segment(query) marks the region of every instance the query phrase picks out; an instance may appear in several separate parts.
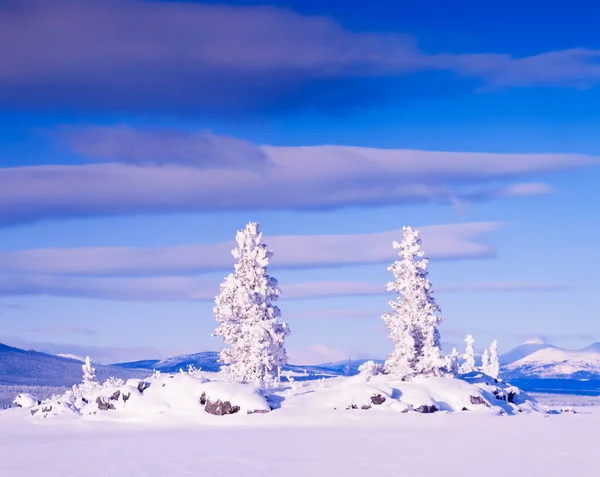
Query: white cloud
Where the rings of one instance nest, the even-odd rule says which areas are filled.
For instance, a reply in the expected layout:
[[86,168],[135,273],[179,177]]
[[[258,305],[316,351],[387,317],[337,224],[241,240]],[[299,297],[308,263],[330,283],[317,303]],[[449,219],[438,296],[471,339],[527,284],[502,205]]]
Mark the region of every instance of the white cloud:
[[[0,296],[14,296],[43,295],[135,301],[212,301],[218,292],[219,283],[191,277],[98,278],[82,277],[66,277],[43,275],[0,275]],[[327,281],[290,284],[282,284],[282,300],[316,299],[349,296],[361,296],[388,295],[384,283],[355,282],[347,281]],[[436,292],[542,292],[563,290],[567,288],[557,285],[511,282],[492,282],[486,283],[451,285],[435,287]]]
[[350,352],[320,344],[315,344],[303,349],[290,350],[288,354],[290,363],[302,365],[316,365],[331,362],[336,362],[348,359],[350,358]]
[[[266,157],[267,167],[254,169],[206,169],[178,164],[140,166],[120,163],[18,167],[0,169],[0,221],[8,225],[21,222],[84,216],[123,215],[129,214],[269,209],[330,209],[358,206],[398,205],[416,203],[455,204],[465,202],[495,199],[511,196],[536,195],[549,192],[547,186],[520,181],[533,175],[597,164],[597,159],[588,156],[573,154],[503,154],[447,152],[367,148],[342,146],[286,147],[265,146],[259,149]],[[218,160],[219,151],[211,150],[212,163]]]
[[[0,272],[15,273],[81,275],[150,275],[191,274],[213,270],[227,270],[233,266],[233,259],[230,252],[234,246],[233,241],[213,244],[190,245],[160,248],[95,247],[68,249],[40,249],[0,253]],[[300,267],[304,268],[390,262],[396,259],[397,254],[392,247],[392,242],[402,237],[401,229],[384,232],[365,234],[282,236],[264,236],[265,241],[275,252],[272,265],[278,269]],[[424,248],[430,258],[443,259],[487,258],[495,255],[495,250],[484,241],[484,236],[498,228],[501,224],[481,222],[427,226],[420,228]]]

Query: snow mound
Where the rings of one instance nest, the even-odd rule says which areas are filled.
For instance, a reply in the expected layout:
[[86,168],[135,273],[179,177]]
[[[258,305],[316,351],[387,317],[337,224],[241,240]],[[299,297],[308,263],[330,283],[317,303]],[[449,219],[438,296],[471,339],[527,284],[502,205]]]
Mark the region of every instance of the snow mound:
[[66,416],[94,419],[100,418],[144,422],[153,422],[157,419],[182,419],[188,422],[212,422],[213,416],[264,414],[276,409],[277,418],[310,418],[328,413],[335,418],[340,412],[353,411],[408,413],[462,412],[466,411],[513,415],[519,413],[546,412],[545,408],[519,389],[480,373],[472,373],[461,379],[446,377],[418,377],[408,381],[393,380],[387,375],[340,377],[320,380],[286,383],[268,393],[249,385],[228,382],[216,373],[209,379],[199,372],[157,374],[146,380],[129,379],[126,383],[117,379],[111,379],[101,385],[97,383],[77,386],[63,394],[41,402],[28,395],[22,394],[14,400],[34,418]]
[[207,413],[222,415],[218,412],[226,402],[230,412],[224,414],[242,413],[246,414],[267,412],[271,410],[267,401],[257,389],[251,386],[221,381],[208,381],[199,374],[183,373],[164,375],[158,373],[147,381],[131,379],[125,383],[121,380],[110,380],[102,385],[96,384],[94,388],[75,387],[64,394],[28,407],[32,416],[45,417],[67,414],[75,414],[81,416],[94,416],[106,411],[108,416],[112,411],[116,417],[132,418],[149,417],[160,415],[181,415],[198,414],[204,409]]
[[528,395],[515,387],[480,373],[471,373],[463,379],[456,379],[444,377],[418,377],[408,381],[395,381],[384,375],[368,377],[363,376],[343,377],[303,384],[292,388],[288,391],[283,406],[327,408],[337,410],[369,410],[373,409],[406,412],[432,413],[437,411],[454,412],[471,411],[513,415],[517,413],[548,412]]

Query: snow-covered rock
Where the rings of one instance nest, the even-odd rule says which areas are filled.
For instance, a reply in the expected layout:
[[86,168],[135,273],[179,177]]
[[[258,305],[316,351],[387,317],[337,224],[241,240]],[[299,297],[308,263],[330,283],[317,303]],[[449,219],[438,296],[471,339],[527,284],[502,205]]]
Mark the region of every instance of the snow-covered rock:
[[19,393],[15,398],[12,404],[17,407],[20,407],[25,409],[29,409],[40,404],[42,402],[30,394],[26,393]]
[[248,414],[269,412],[271,409],[267,401],[259,391],[251,386],[237,383],[219,382],[206,382],[202,389],[201,401],[205,401],[205,411],[209,413],[218,415],[229,414],[233,414],[239,411]]

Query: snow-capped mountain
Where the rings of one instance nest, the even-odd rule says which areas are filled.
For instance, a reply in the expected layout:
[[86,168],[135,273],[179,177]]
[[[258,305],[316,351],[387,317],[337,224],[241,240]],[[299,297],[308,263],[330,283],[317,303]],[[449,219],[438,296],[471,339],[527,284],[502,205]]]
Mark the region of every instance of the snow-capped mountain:
[[[0,344],[0,384],[71,386],[81,381],[82,377],[82,362],[74,359],[28,350],[24,350]],[[132,377],[143,377],[145,371],[98,365],[95,364],[97,378],[102,381],[111,376],[126,379]]]
[[549,344],[540,342],[529,342],[523,344],[501,357],[503,365],[503,376],[510,379],[519,378],[542,378],[579,379],[600,379],[600,343],[595,343],[581,350],[569,350],[558,348]]
[[508,352],[499,357],[501,365],[506,365],[522,359],[538,351],[545,349],[558,349],[558,348],[538,338],[534,338],[525,342]]
[[595,342],[590,345],[582,350],[583,351],[589,352],[596,353],[600,354],[600,342]]

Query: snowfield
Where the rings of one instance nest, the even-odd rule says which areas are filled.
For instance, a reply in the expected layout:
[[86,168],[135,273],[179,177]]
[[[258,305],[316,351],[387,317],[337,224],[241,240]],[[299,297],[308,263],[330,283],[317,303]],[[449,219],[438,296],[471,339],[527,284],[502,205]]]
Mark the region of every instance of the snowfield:
[[275,412],[265,415],[215,416],[201,424],[180,422],[96,422],[78,419],[24,419],[22,408],[0,412],[0,475],[15,477],[96,477],[128,476],[153,477],[204,476],[219,477],[284,477],[328,476],[361,477],[372,475],[380,477],[504,477],[508,475],[528,477],[598,476],[596,435],[600,424],[600,409],[592,408],[577,414],[554,415],[535,413],[500,418],[490,413],[443,413],[431,414],[354,411],[311,413],[290,412],[288,416]]

